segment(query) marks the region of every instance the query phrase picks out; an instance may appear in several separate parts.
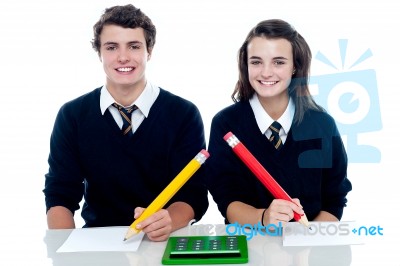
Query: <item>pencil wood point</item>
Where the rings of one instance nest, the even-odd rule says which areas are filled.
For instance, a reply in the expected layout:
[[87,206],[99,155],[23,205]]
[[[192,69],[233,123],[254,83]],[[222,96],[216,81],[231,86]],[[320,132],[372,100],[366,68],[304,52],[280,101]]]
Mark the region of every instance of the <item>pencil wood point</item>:
[[305,214],[304,215],[303,214],[299,220],[297,221],[310,229],[309,221],[308,220]]
[[124,238],[124,241],[128,240],[130,238],[135,235],[140,231],[134,228],[130,227],[129,228]]

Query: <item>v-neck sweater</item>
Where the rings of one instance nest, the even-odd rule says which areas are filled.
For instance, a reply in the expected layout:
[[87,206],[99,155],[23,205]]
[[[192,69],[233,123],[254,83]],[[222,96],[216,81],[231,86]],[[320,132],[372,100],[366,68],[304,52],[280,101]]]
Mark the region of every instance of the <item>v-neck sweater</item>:
[[272,195],[257,178],[237,156],[223,138],[228,132],[232,132],[254,156],[292,198],[299,198],[308,219],[313,220],[320,211],[326,211],[341,219],[347,201],[346,196],[351,189],[351,184],[347,177],[347,155],[339,133],[333,118],[325,112],[308,111],[300,124],[293,123],[290,129],[285,143],[280,150],[276,150],[264,134],[260,132],[252,109],[248,101],[236,103],[223,109],[214,116],[211,126],[208,150],[212,154],[207,163],[206,175],[207,185],[222,215],[226,218],[226,212],[229,204],[235,201],[240,201],[257,208],[268,208],[273,199]]
[[[54,206],[64,206],[73,212],[79,209],[80,200],[84,197],[82,212],[86,227],[101,226],[125,226],[132,223],[135,207],[147,207],[155,198],[194,157],[200,150],[205,148],[204,126],[198,109],[194,104],[165,90],[161,90],[148,115],[132,137],[124,136],[108,110],[102,115],[100,109],[100,87],[63,105],[58,113],[50,140],[49,171],[45,176],[45,186],[44,190],[47,210]],[[195,212],[195,219],[199,220],[208,208],[207,190],[201,176],[195,173],[165,207],[176,201],[182,201],[190,204]]]

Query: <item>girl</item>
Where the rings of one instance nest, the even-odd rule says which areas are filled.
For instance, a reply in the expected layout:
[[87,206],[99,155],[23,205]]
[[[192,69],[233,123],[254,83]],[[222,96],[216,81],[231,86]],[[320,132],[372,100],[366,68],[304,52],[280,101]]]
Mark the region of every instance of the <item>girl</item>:
[[[235,103],[216,114],[212,121],[208,151],[213,155],[208,159],[206,180],[209,190],[218,206],[227,223],[254,224],[260,221],[262,225],[284,223],[292,220],[295,212],[306,215],[310,221],[337,221],[341,219],[346,202],[346,195],[351,189],[351,184],[347,177],[347,156],[334,119],[316,104],[309,92],[308,83],[312,55],[309,46],[301,35],[287,22],[275,19],[260,22],[251,30],[238,53],[239,77],[232,96]],[[232,131],[294,200],[294,202],[274,198],[271,194],[234,153],[222,137]]]

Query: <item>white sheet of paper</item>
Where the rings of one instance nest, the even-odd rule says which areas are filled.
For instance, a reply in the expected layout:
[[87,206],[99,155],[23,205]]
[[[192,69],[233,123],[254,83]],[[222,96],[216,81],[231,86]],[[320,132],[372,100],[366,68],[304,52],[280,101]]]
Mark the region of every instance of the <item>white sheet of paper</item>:
[[125,241],[123,241],[125,235],[129,227],[99,227],[97,228],[90,228],[74,229],[71,233],[68,238],[64,243],[57,251],[61,253],[66,252],[75,252],[114,251],[127,252],[136,251],[139,247],[144,235],[143,231],[136,235]]
[[283,246],[328,246],[343,245],[364,244],[364,231],[356,222],[350,221],[352,222],[310,222],[310,229],[297,222],[293,222],[287,223],[282,232],[283,240]]

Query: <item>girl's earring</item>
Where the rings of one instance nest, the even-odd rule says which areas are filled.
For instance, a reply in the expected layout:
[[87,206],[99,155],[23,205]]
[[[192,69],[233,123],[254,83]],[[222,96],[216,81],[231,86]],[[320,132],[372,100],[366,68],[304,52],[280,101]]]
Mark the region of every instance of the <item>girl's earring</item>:
[[296,69],[294,69],[292,73],[292,75],[294,75],[296,71]]

